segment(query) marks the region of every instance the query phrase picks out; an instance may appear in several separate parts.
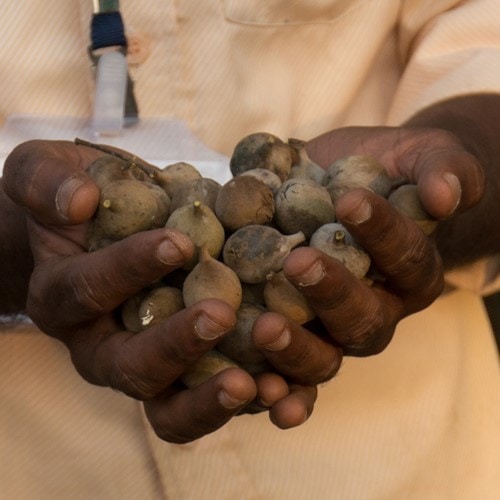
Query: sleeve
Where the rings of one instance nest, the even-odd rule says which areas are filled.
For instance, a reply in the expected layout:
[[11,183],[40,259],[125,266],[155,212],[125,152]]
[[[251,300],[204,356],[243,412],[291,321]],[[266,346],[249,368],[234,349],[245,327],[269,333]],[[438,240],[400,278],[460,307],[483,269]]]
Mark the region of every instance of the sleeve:
[[[500,1],[496,0],[405,0],[401,6],[398,34],[398,45],[402,66],[402,74],[388,116],[388,125],[399,125],[422,109],[445,99],[473,93],[500,93]],[[454,287],[465,288],[485,295],[500,290],[500,255],[495,255],[466,268],[454,270],[446,275],[448,283]]]
[[500,93],[500,2],[496,0],[471,0],[467,1],[437,0],[407,0],[402,3],[398,32],[399,49],[403,70],[388,116],[389,125],[398,125],[422,109],[447,98],[474,93]]

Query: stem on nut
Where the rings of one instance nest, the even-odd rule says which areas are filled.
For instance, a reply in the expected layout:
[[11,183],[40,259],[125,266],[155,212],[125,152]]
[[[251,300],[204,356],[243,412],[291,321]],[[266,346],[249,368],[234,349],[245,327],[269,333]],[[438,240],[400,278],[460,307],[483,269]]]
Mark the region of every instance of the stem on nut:
[[119,159],[126,163],[125,168],[129,168],[136,167],[140,169],[149,177],[153,179],[157,178],[158,173],[161,169],[132,154],[118,150],[106,145],[94,143],[77,137],[73,142],[77,145],[81,145],[87,147],[92,148]]

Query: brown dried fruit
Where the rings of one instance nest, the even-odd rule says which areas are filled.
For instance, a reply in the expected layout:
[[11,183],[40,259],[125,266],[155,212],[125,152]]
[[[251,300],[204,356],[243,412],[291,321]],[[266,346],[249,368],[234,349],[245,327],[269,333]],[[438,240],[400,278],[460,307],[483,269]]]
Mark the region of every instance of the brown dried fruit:
[[412,184],[406,184],[397,188],[389,195],[388,200],[399,212],[415,221],[425,234],[429,235],[433,232],[437,225],[437,220],[430,215],[426,210],[420,200],[417,186]]
[[178,162],[166,166],[156,173],[156,180],[160,186],[164,189],[171,198],[181,185],[193,179],[201,178],[202,176],[198,169],[189,163],[183,162]]
[[192,270],[199,260],[199,248],[205,247],[211,256],[216,258],[220,255],[225,239],[225,233],[222,225],[209,207],[197,201],[191,204],[182,206],[177,209],[171,214],[164,227],[178,229],[187,235],[192,241],[195,247],[194,255],[183,267],[183,269]]
[[171,210],[172,212],[181,206],[190,204],[198,201],[207,206],[213,211],[215,211],[215,201],[219,190],[222,186],[217,181],[204,177],[194,179],[190,180],[180,185],[174,193],[171,202]]
[[306,142],[298,139],[290,138],[287,143],[292,147],[294,154],[294,158],[290,173],[289,178],[305,178],[310,179],[322,185],[325,174],[325,170],[310,159],[305,147]]
[[242,291],[241,284],[237,276],[232,269],[223,263],[214,259],[208,252],[207,247],[202,247],[200,254],[200,259],[198,263],[185,279],[183,287],[183,296],[185,305],[189,306],[203,299],[214,298],[222,300],[228,304],[236,311],[240,307],[242,299]]
[[274,273],[269,277],[264,289],[264,296],[265,304],[268,310],[279,313],[301,325],[313,319],[317,315],[301,292],[295,288],[287,279],[284,275],[282,271]]
[[257,225],[249,225],[238,230],[227,239],[223,249],[223,260],[238,276],[243,283],[257,283],[265,281],[268,273],[280,271],[285,259],[294,247],[305,241],[305,235],[301,232],[290,235],[284,235],[272,227]]
[[93,222],[93,227],[89,236],[89,248],[95,248],[94,243],[102,239],[119,240],[136,233],[154,228],[161,227],[166,219],[165,207],[159,203],[158,198],[149,185],[137,180],[117,180],[108,184],[101,190],[100,203]]
[[274,195],[281,185],[282,181],[277,174],[268,169],[260,168],[256,168],[254,169],[248,170],[239,175],[244,176],[246,175],[255,177],[259,179],[265,183],[271,190]]
[[200,358],[194,365],[181,376],[181,381],[189,388],[197,387],[215,375],[228,368],[238,367],[237,363],[236,363],[220,352],[215,349],[213,349]]
[[144,328],[140,319],[139,314],[139,308],[143,300],[149,292],[148,290],[144,289],[128,299],[122,304],[120,312],[122,321],[126,329],[131,332],[137,333],[143,330]]
[[270,170],[277,174],[282,181],[286,179],[290,172],[292,161],[292,154],[290,146],[274,135],[266,132],[258,132],[249,135],[241,139],[235,147],[230,160],[230,169],[233,176],[237,176],[248,170],[258,168],[265,168]]
[[342,262],[350,272],[360,279],[364,277],[370,268],[371,259],[367,252],[357,244],[344,226],[339,223],[330,223],[319,228],[312,236],[309,242],[310,246],[318,249]]
[[265,308],[254,304],[242,303],[236,314],[237,316],[237,322],[233,330],[224,337],[217,345],[217,349],[243,367],[248,364],[250,366],[260,365],[266,361],[265,356],[256,348],[252,338],[252,329],[256,320],[265,310]]
[[400,179],[391,179],[388,174],[383,165],[373,158],[369,156],[359,155],[354,155],[337,160],[327,168],[323,183],[332,198],[333,201],[337,200],[342,194],[354,188],[364,188],[369,189],[383,197],[387,197],[394,186],[401,183]]
[[184,308],[184,304],[181,290],[177,288],[169,286],[162,286],[153,289],[144,297],[139,306],[138,312],[141,325],[143,329],[156,324],[160,323]]
[[276,224],[281,231],[286,234],[291,234],[302,230],[307,240],[316,229],[325,224],[335,221],[335,212],[332,200],[327,190],[322,186],[310,179],[302,178],[286,180],[275,195],[275,220]]
[[223,185],[219,191],[215,204],[215,214],[225,228],[230,231],[234,231],[244,226],[252,224],[267,224],[272,220],[274,213],[274,198],[271,189],[261,180],[251,176],[239,176],[232,179]]

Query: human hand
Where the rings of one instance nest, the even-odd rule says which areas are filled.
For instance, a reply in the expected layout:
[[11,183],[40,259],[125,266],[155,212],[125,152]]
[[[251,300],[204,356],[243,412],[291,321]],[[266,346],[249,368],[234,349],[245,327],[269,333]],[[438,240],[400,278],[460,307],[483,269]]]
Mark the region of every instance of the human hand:
[[[299,425],[311,413],[316,396],[315,378],[304,368],[290,383],[277,374],[264,374],[254,379],[242,369],[227,369],[200,386],[188,390],[177,381],[183,372],[221,339],[234,326],[235,314],[225,303],[214,300],[202,301],[182,311],[160,325],[153,326],[138,334],[127,333],[116,314],[117,307],[140,290],[181,266],[191,257],[193,250],[190,240],[178,231],[160,229],[137,234],[96,252],[87,253],[85,243],[89,221],[98,204],[99,191],[84,169],[101,154],[93,149],[65,142],[34,141],[19,146],[8,158],[5,168],[4,184],[6,192],[29,213],[29,235],[36,266],[31,279],[27,310],[34,322],[46,333],[62,341],[69,349],[74,366],[85,379],[94,384],[111,387],[142,401],[150,423],[161,438],[173,442],[187,442],[218,429],[254,399],[268,409],[272,422],[283,428]],[[313,345],[311,358],[303,358],[301,366],[310,366],[317,356],[317,338],[303,336],[300,329],[292,327],[295,334],[291,345],[302,346],[305,340]],[[276,323],[264,326],[260,330],[272,336]],[[333,347],[328,354],[339,362],[337,352]],[[286,355],[284,360],[275,362],[277,367],[286,363]]]
[[[442,292],[444,280],[443,262],[435,238],[427,236],[409,219],[397,213],[385,199],[368,190],[356,189],[343,195],[336,202],[336,217],[370,254],[376,267],[385,279],[370,286],[351,275],[342,264],[312,248],[299,248],[293,251],[284,263],[284,274],[308,298],[331,338],[342,346],[346,355],[365,356],[381,352],[391,341],[396,325],[401,319],[430,305]],[[309,156],[324,167],[339,158],[356,154],[369,155],[379,160],[393,177],[403,177],[409,182],[417,184],[421,200],[429,213],[440,220],[448,220],[455,215],[471,208],[480,200],[484,187],[484,177],[479,163],[454,135],[438,129],[353,127],[335,130],[308,143]]]

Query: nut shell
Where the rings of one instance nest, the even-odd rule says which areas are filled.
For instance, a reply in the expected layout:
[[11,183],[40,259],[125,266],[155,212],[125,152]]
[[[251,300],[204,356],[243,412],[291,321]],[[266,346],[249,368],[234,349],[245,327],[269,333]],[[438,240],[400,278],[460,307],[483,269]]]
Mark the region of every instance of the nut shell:
[[230,160],[230,169],[233,176],[237,176],[248,170],[258,168],[265,168],[270,170],[277,174],[282,181],[288,178],[291,168],[293,156],[290,146],[274,135],[266,132],[258,132],[249,135],[241,139],[235,147]]
[[234,231],[242,227],[253,224],[268,224],[272,219],[275,211],[273,191],[262,181],[252,176],[245,176],[241,175],[230,180],[222,186],[218,193],[215,205],[215,214],[224,227],[229,231]]
[[294,178],[286,180],[277,192],[275,198],[275,221],[278,228],[285,234],[291,234],[301,231],[305,236],[307,240],[316,229],[325,224],[335,221],[335,212],[333,202],[326,188],[311,179],[303,178]]
[[285,259],[294,247],[305,241],[305,235],[301,232],[291,235],[283,235],[277,230],[269,226],[249,225],[238,230],[227,239],[222,252],[224,261],[237,275],[243,283],[257,283],[265,281],[268,273],[280,271]]
[[351,189],[358,188],[364,188],[368,189],[386,198],[395,184],[400,182],[400,180],[393,180],[389,176],[383,165],[373,158],[369,156],[359,155],[347,156],[336,161],[327,168],[323,182],[323,184],[327,189],[333,201],[337,200],[342,194]]

